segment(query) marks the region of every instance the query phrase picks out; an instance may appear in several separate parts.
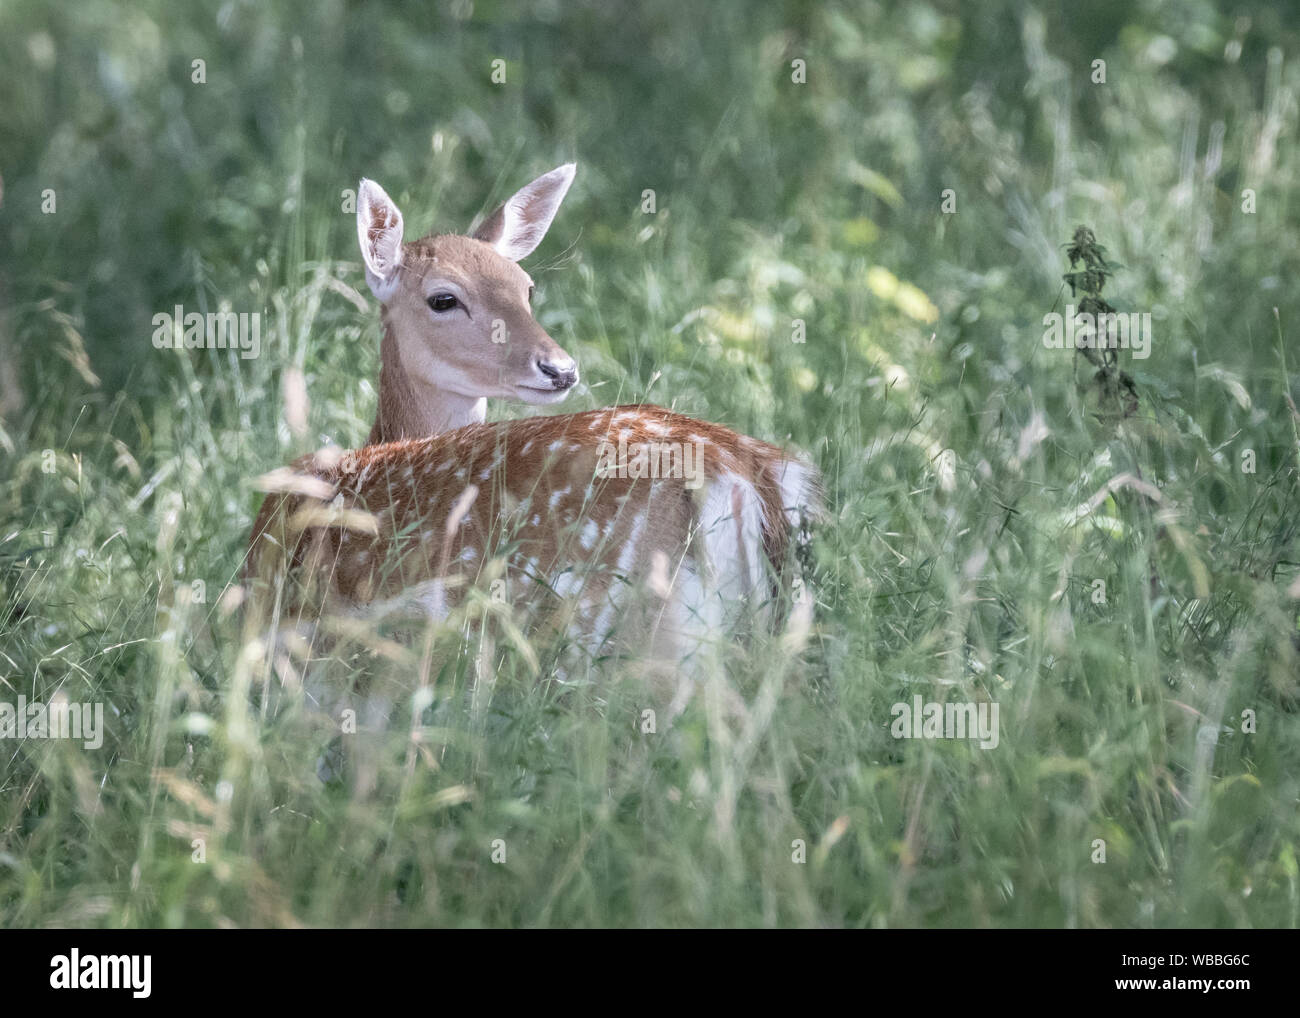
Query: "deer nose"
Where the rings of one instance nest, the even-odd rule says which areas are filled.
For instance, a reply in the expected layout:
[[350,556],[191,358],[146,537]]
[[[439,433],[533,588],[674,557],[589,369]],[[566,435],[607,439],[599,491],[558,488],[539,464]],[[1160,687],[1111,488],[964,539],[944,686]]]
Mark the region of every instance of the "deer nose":
[[566,358],[548,361],[539,359],[536,363],[538,370],[545,376],[550,379],[553,389],[564,390],[572,387],[578,380],[578,373],[575,361],[571,358]]

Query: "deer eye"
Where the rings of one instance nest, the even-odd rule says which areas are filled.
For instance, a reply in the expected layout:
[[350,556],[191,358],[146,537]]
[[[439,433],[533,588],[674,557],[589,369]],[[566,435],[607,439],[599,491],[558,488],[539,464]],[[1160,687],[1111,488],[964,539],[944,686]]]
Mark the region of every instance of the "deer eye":
[[528,301],[531,305],[534,295],[535,291],[535,285],[530,285],[528,292]]
[[449,311],[455,308],[459,305],[459,301],[453,294],[442,292],[430,296],[427,301],[429,307],[435,312],[441,313]]

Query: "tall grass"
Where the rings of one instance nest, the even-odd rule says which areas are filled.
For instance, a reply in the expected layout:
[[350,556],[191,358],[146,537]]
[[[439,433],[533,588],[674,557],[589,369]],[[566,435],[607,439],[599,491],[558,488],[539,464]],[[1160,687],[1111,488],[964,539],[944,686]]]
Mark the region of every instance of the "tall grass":
[[[4,347],[21,387],[0,428],[0,701],[63,696],[107,705],[105,744],[0,740],[0,920],[7,925],[394,925],[1295,926],[1299,920],[1300,752],[1296,342],[1298,25],[1266,4],[1055,13],[1046,5],[857,4],[630,8],[415,4],[380,14],[336,4],[19,3],[0,10]],[[470,601],[489,625],[434,634],[441,656],[381,634],[342,642],[310,667],[342,688],[359,677],[394,689],[394,721],[353,735],[295,691],[310,666],[244,630],[231,593],[258,498],[252,479],[305,450],[363,441],[374,409],[379,327],[341,194],[363,175],[380,180],[408,214],[408,231],[457,228],[537,173],[576,156],[579,179],[529,272],[538,280],[538,319],[581,364],[588,388],[563,410],[646,399],[806,449],[827,476],[831,517],[815,538],[817,624],[798,657],[732,645],[716,674],[749,705],[738,717],[708,688],[670,731],[643,733],[638,687],[614,666],[564,686],[512,641],[487,596]],[[1154,316],[1151,358],[1119,361],[1136,385],[1136,413],[1106,413],[1086,359],[1042,347],[1043,316],[1066,303],[1067,241],[1086,222],[1119,266],[1106,300]],[[220,305],[265,313],[262,357],[153,349],[151,315]],[[1000,703],[1000,745],[893,738],[891,706],[914,697]],[[283,392],[298,371],[311,400],[305,435],[288,427]],[[336,739],[352,739],[345,773],[323,782],[318,765]],[[507,85],[489,81],[494,58],[507,60]],[[808,61],[807,84],[791,81],[793,59]]]

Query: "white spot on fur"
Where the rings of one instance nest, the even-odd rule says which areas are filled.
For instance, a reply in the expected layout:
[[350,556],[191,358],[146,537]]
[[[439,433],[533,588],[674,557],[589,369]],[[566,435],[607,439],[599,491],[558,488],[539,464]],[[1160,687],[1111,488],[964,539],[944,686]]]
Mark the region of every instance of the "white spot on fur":
[[448,615],[445,590],[441,578],[421,582],[407,588],[393,598],[374,601],[354,608],[348,613],[355,617],[371,621],[378,621],[390,616],[425,618],[437,621],[443,621]]
[[570,569],[551,578],[550,586],[557,596],[564,599],[572,598],[580,592],[584,583],[584,578]]
[[618,563],[618,571],[624,575],[628,573],[637,557],[639,542],[646,523],[647,514],[643,511],[634,518],[630,532],[620,552]]
[[597,649],[612,636],[611,628],[618,605],[613,595],[613,589],[625,589],[623,585],[617,583],[607,595],[605,603],[592,628],[592,642]]

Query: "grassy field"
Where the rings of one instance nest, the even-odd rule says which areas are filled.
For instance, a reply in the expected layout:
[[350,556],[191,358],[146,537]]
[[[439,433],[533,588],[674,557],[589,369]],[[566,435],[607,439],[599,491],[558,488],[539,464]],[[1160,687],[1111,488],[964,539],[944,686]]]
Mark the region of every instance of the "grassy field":
[[[693,4],[426,2],[399,5],[7,1],[0,10],[0,699],[103,703],[104,742],[0,738],[0,923],[6,926],[442,926],[1295,927],[1300,919],[1300,343],[1299,18],[1264,2],[1053,5],[1028,2]],[[339,723],[275,692],[303,663],[265,650],[231,606],[261,474],[321,445],[363,443],[376,406],[379,308],[365,287],[346,193],[363,175],[380,181],[406,211],[408,235],[462,228],[537,173],[576,159],[578,179],[529,270],[538,283],[537,318],[582,367],[583,387],[560,411],[647,400],[805,450],[825,474],[830,515],[815,538],[816,625],[796,654],[764,641],[729,645],[710,681],[671,731],[642,733],[637,686],[610,667],[560,686],[527,636],[514,640],[483,594],[463,614],[495,616],[473,636],[433,633],[451,663],[431,670],[422,643],[356,638],[312,666],[342,685],[362,674],[399,684],[398,724],[356,736],[344,779],[316,776]],[[1118,310],[1151,314],[1149,357],[1119,356],[1132,391],[1100,378],[1083,354],[1044,346],[1044,316],[1071,303],[1067,247],[1078,224],[1090,226],[1115,269],[1103,294]],[[262,314],[261,354],[154,348],[152,316],[176,307]],[[1000,705],[999,744],[893,737],[893,707],[915,698]],[[290,428],[285,396],[301,379],[310,400],[305,429]],[[724,683],[750,704],[742,717],[720,709]]]

